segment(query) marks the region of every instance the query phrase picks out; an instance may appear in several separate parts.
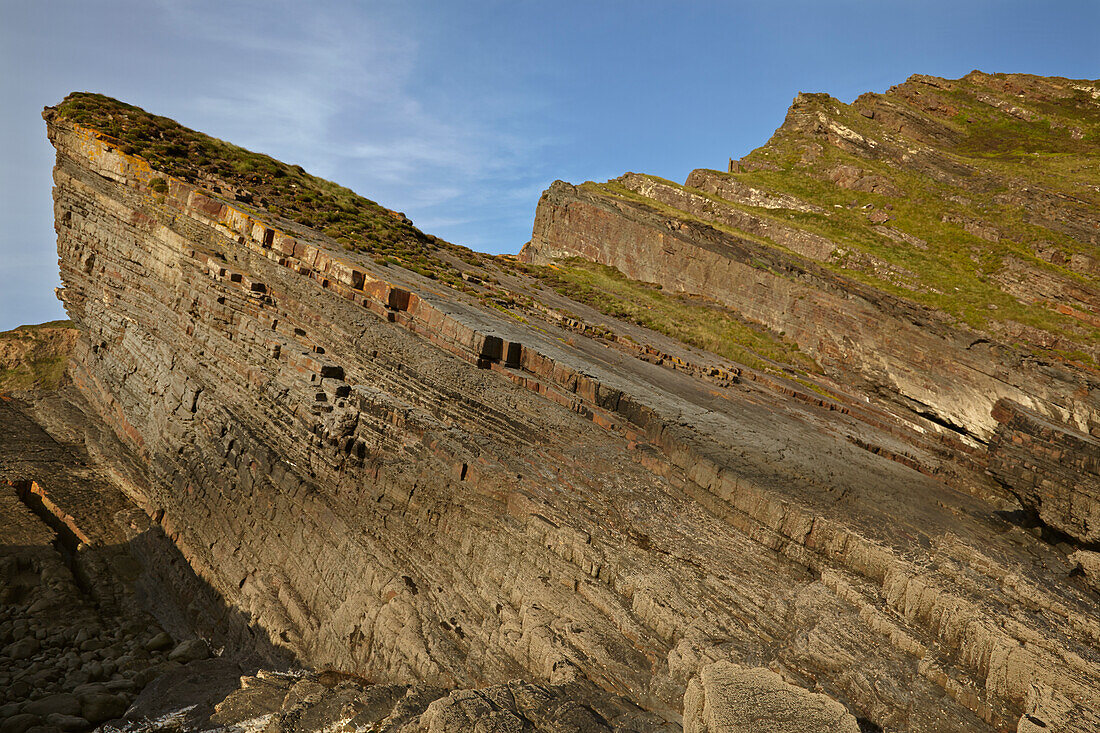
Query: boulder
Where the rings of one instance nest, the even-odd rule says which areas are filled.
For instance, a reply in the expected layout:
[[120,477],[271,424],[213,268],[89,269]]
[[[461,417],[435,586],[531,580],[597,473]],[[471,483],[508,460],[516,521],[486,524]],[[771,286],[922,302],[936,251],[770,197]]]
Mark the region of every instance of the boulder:
[[129,706],[125,699],[117,695],[106,693],[87,693],[80,698],[81,706],[81,716],[93,724],[98,724],[122,716]]
[[28,713],[22,713],[9,717],[0,724],[0,733],[24,733],[32,727],[40,724],[41,720],[39,716]]
[[25,706],[25,712],[31,713],[41,716],[47,716],[51,714],[78,715],[81,710],[80,701],[76,695],[69,693],[59,693],[33,701]]
[[63,731],[70,732],[80,731],[85,730],[91,727],[89,721],[78,715],[68,715],[56,713],[47,716],[46,721],[49,725],[58,728]]
[[148,651],[152,652],[157,651],[162,651],[173,646],[173,639],[168,633],[162,631],[151,638],[144,644],[144,648]]
[[183,664],[190,662],[208,658],[210,655],[209,647],[205,641],[201,639],[191,639],[180,643],[169,653],[168,657],[169,661],[174,661]]
[[31,657],[39,651],[40,645],[36,639],[28,637],[24,637],[14,642],[5,650],[6,655],[16,660],[22,660]]
[[704,667],[699,675],[690,681],[684,699],[684,732],[692,733],[860,733],[859,723],[842,704],[824,694],[814,693],[785,681],[777,674],[765,668],[747,668],[728,662],[720,661]]

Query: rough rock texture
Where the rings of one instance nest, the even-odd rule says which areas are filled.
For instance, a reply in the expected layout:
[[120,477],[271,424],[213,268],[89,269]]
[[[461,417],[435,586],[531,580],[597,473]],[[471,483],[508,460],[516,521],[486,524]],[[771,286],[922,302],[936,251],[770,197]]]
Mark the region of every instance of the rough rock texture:
[[684,713],[684,733],[754,732],[763,733],[859,733],[860,727],[857,720],[839,703],[825,695],[810,692],[801,687],[787,683],[777,674],[767,669],[749,669],[727,662],[717,662],[702,669],[699,676],[690,682],[685,696]]
[[[604,184],[553,184],[540,199],[532,239],[520,256],[530,263],[549,263],[575,256],[613,266],[632,278],[715,300],[793,340],[839,382],[903,409],[896,414],[922,431],[954,434],[977,452],[988,452],[994,475],[1032,509],[1054,528],[1090,543],[1098,536],[1081,523],[1100,512],[1095,489],[1096,436],[1100,436],[1100,285],[1093,265],[1100,227],[1100,184],[1093,173],[1100,154],[1100,97],[1097,82],[974,72],[958,81],[916,77],[882,95],[865,95],[849,106],[823,95],[799,95],[773,140],[750,156],[750,168],[737,173],[695,170],[684,185],[631,173]],[[1019,430],[1009,451],[994,408],[1000,399],[1016,403],[1067,436],[1052,454],[1044,436],[1025,440]],[[816,203],[838,202],[814,212],[803,204],[808,190]],[[1049,464],[1054,476],[1036,476],[1035,467]],[[866,194],[851,201],[847,192]]]
[[[542,197],[536,217],[535,234],[524,255],[534,262],[577,256],[614,266],[632,278],[715,299],[789,337],[846,381],[863,383],[870,392],[881,391],[909,407],[927,430],[950,429],[971,440],[988,441],[996,427],[991,407],[1001,397],[1058,411],[1081,425],[1095,425],[1099,418],[1090,378],[1074,373],[1073,367],[1041,362],[991,340],[985,335],[952,326],[944,316],[843,277],[783,251],[730,234],[693,219],[670,219],[668,214],[557,181]],[[827,257],[832,245],[814,249],[815,259]]]
[[[155,171],[110,138],[46,112],[50,138],[57,149],[55,199],[64,304],[81,333],[69,371],[75,387],[138,460],[118,471],[124,490],[168,536],[201,578],[257,631],[259,653],[289,652],[308,668],[340,670],[379,685],[447,689],[416,715],[429,729],[491,715],[488,730],[521,729],[577,690],[577,715],[599,712],[596,730],[619,727],[613,714],[641,715],[638,726],[681,723],[689,681],[717,662],[773,669],[787,682],[830,697],[857,718],[890,730],[1011,730],[1024,714],[1062,731],[1100,727],[1100,603],[1062,548],[1053,547],[996,513],[1014,507],[967,457],[975,449],[954,437],[927,439],[883,403],[840,392],[828,397],[791,380],[769,379],[619,322],[613,328],[655,345],[656,364],[533,306],[520,318],[401,268],[386,267],[273,215]],[[752,265],[761,311],[802,313],[805,337],[816,327],[822,355],[866,328],[858,348],[871,362],[874,337],[893,345],[928,338],[927,364],[885,353],[875,370],[934,402],[942,392],[925,375],[942,373],[948,399],[927,412],[950,415],[974,437],[994,432],[988,396],[1052,394],[1077,377],[1052,369],[1017,387],[1008,365],[984,379],[968,361],[953,368],[943,346],[966,340],[931,317],[918,330],[912,305],[766,249],[685,220],[664,240],[672,252],[744,250],[799,278],[781,279]],[[550,220],[572,223],[593,242],[650,241],[659,216],[556,186],[563,199]],[[493,277],[584,319],[594,313],[502,268]],[[1067,413],[1088,420],[1091,398],[1061,392]]]
[[1050,421],[1038,414],[1010,401],[997,402],[992,415],[1001,423],[990,449],[989,469],[994,476],[1017,495],[1024,507],[1036,512],[1045,524],[1085,543],[1100,543],[1100,440]]
[[[681,727],[620,697],[610,695],[588,683],[577,682],[555,685],[516,681],[475,690],[450,691],[425,685],[374,685],[350,675],[328,672],[317,674],[261,672],[232,678],[229,691],[209,684],[197,689],[187,689],[184,681],[167,676],[147,688],[131,708],[121,729],[132,733],[186,729],[199,725],[193,710],[183,711],[184,703],[195,700],[197,695],[210,690],[212,711],[206,725],[233,730],[263,730],[272,733],[306,733],[319,730],[342,731],[368,730],[383,733],[442,733],[452,731],[503,733],[510,731],[553,731],[559,733],[672,733]],[[213,665],[206,672],[219,675]]]
[[[773,140],[751,155],[758,171],[739,174],[695,170],[684,185],[630,173],[605,184],[553,184],[540,200],[532,237],[520,256],[528,262],[545,263],[574,256],[614,266],[629,277],[716,300],[794,340],[842,381],[910,407],[918,423],[925,417],[976,442],[988,442],[997,426],[991,407],[1003,396],[1086,433],[1100,434],[1100,384],[1095,372],[1100,336],[1100,286],[1091,267],[1100,228],[1095,167],[1100,116],[1095,82],[975,73],[956,81],[917,76],[884,95],[866,95],[849,107],[823,95],[799,95]],[[1009,141],[1030,153],[1001,154],[998,165],[988,162]],[[1064,132],[1071,119],[1091,133],[1078,139]],[[815,211],[805,206],[805,192],[814,192],[816,204],[837,203]],[[1012,115],[1023,107],[1036,110],[1027,124]],[[1003,101],[979,122],[979,107],[988,110],[992,99]],[[1083,353],[1089,369],[1064,354]],[[969,112],[964,122],[943,117]],[[904,187],[920,188],[898,201]],[[849,189],[866,195],[850,201]]]

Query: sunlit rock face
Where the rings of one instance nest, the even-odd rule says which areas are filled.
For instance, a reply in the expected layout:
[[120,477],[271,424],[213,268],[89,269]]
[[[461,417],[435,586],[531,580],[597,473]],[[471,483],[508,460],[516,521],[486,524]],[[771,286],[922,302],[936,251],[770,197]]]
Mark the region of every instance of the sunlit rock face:
[[[1089,373],[1069,360],[1041,362],[975,326],[879,284],[832,268],[850,262],[916,289],[926,287],[911,267],[856,256],[839,261],[835,232],[766,215],[786,207],[802,217],[832,214],[834,202],[749,181],[738,187],[700,174],[689,189],[634,175],[609,191],[557,184],[543,197],[525,259],[539,263],[574,255],[616,266],[629,277],[705,297],[800,344],[824,369],[804,376],[731,362],[596,310],[546,286],[542,270],[482,259],[475,266],[438,242],[438,254],[457,277],[426,276],[343,246],[226,185],[170,175],[110,136],[48,109],[47,129],[58,154],[54,192],[65,308],[80,333],[68,372],[76,390],[134,460],[127,494],[168,537],[194,571],[252,630],[255,651],[344,677],[255,675],[220,701],[223,724],[262,719],[292,729],[314,705],[319,728],[333,723],[337,703],[376,709],[394,730],[545,729],[571,709],[572,730],[708,730],[751,718],[743,701],[765,692],[781,709],[848,730],[1008,730],[1023,719],[1067,731],[1100,727],[1100,608],[1069,542],[1058,546],[986,469],[991,446],[1014,444],[992,406],[1005,397],[1085,434],[1097,424]],[[845,194],[901,199],[913,182],[874,178],[889,135],[926,134],[914,117],[870,145],[852,120],[818,119],[801,100],[785,126],[813,137],[795,156],[832,171],[828,149],[872,150],[863,169],[821,174]],[[920,165],[957,175],[927,142]]]

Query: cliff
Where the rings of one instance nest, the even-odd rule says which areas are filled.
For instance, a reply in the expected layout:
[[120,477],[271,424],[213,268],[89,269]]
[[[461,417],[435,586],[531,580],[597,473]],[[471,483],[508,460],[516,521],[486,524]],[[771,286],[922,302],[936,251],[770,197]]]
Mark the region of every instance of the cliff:
[[[684,184],[632,173],[603,184],[555,184],[541,197],[532,239],[520,257],[539,264],[577,256],[616,267],[629,277],[719,302],[793,340],[837,381],[895,405],[898,417],[922,431],[953,435],[995,463],[1022,459],[998,433],[994,404],[1006,399],[1076,432],[1100,436],[1100,356],[1099,181],[1094,163],[1100,154],[1100,82],[974,72],[956,81],[918,75],[882,94],[866,94],[848,106],[825,95],[799,95],[771,141],[725,171],[695,170]],[[995,475],[1034,508],[1036,493],[1002,469]],[[1092,541],[1092,531],[1053,518],[1052,525],[1084,541]],[[1087,492],[1077,498],[1090,515],[1099,508]]]
[[[219,597],[251,624],[258,654],[290,653],[303,666],[350,675],[403,730],[547,728],[567,719],[575,730],[709,730],[756,715],[748,699],[798,712],[806,729],[878,730],[1092,730],[1100,726],[1100,629],[1097,594],[1070,555],[1082,548],[1051,540],[985,472],[985,441],[997,430],[990,397],[1010,397],[1090,429],[1096,422],[1087,368],[979,338],[956,320],[807,257],[824,241],[751,211],[762,231],[791,245],[738,235],[628,188],[653,179],[635,178],[611,188],[554,186],[541,202],[528,260],[575,254],[617,266],[628,278],[578,261],[546,269],[480,256],[423,234],[369,201],[370,222],[327,233],[309,227],[261,172],[248,191],[232,167],[194,163],[218,142],[112,101],[78,94],[44,115],[57,155],[54,194],[65,308],[80,334],[68,371],[86,409],[124,444],[120,454],[98,451],[96,461],[131,479],[119,484]],[[360,694],[347,686],[255,680],[239,692],[267,690],[288,731],[306,705]],[[789,194],[757,193],[752,200],[790,204]]]

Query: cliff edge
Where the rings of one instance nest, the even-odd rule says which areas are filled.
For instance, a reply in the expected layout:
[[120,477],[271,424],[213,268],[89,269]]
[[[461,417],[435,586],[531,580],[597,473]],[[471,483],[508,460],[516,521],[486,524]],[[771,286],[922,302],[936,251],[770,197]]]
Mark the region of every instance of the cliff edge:
[[[557,184],[542,198],[526,261],[582,256],[542,266],[478,254],[421,233],[401,215],[295,169],[98,95],[74,95],[44,114],[57,157],[54,194],[65,308],[80,333],[67,371],[80,398],[134,460],[122,467],[109,452],[96,455],[120,486],[216,595],[247,622],[258,654],[287,654],[317,677],[250,676],[209,721],[249,721],[250,699],[284,730],[308,730],[306,710],[358,710],[360,722],[390,729],[710,730],[758,716],[744,701],[761,699],[803,725],[848,730],[1094,730],[1100,727],[1100,602],[1081,561],[1093,549],[1071,520],[1028,513],[1008,470],[986,472],[992,456],[1034,452],[1023,436],[1040,436],[1063,451],[1090,444],[1097,408],[1088,319],[1032,303],[1060,326],[1064,344],[1012,343],[995,330],[843,267],[889,272],[824,225],[900,209],[866,209],[717,172],[684,187],[643,176],[579,187]],[[869,114],[842,126],[794,111],[777,137],[813,127],[806,154],[854,156],[870,172],[891,167],[874,155],[910,132],[868,132],[889,115],[868,102]],[[839,196],[900,200],[902,181],[859,178]],[[885,220],[894,249],[938,252],[948,244]],[[926,144],[919,158],[930,178],[958,162]],[[1054,478],[1091,517],[1070,483],[1094,468],[1086,461]],[[1082,285],[1074,313],[1087,314],[1088,278],[1064,277]],[[1051,240],[1064,243],[1079,225],[1072,220]],[[783,173],[760,163],[758,176]]]

